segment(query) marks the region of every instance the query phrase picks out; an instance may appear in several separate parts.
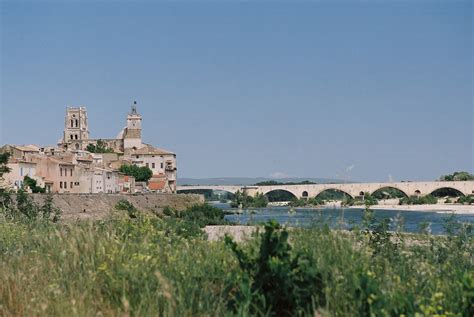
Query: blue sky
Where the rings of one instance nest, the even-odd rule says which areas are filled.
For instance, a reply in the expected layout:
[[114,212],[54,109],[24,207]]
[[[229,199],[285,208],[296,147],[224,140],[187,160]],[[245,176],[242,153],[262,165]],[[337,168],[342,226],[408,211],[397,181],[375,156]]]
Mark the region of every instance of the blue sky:
[[88,109],[91,137],[115,137],[125,123],[125,117],[133,100],[137,100],[139,112],[144,116],[143,135],[146,142],[174,151],[178,156],[179,177],[257,176],[334,177],[365,181],[410,180],[429,180],[457,170],[473,171],[473,9],[471,1],[349,2],[273,2],[269,1],[227,2],[73,1],[26,2],[22,1],[2,1],[1,6],[1,81],[0,144],[55,144],[61,136],[66,106],[85,105]]

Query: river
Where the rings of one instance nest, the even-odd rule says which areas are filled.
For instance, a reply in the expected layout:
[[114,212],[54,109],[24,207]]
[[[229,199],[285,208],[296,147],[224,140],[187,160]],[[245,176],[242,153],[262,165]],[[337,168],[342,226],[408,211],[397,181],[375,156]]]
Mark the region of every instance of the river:
[[[289,207],[278,207],[252,208],[241,210],[230,208],[230,204],[213,202],[212,205],[222,209],[229,213],[224,217],[229,221],[240,224],[258,224],[272,219],[282,224],[290,226],[308,227],[320,223],[326,223],[333,228],[349,229],[361,223],[363,214],[363,208],[320,208],[316,209],[312,208],[296,208],[292,211]],[[398,224],[403,224],[403,231],[408,232],[419,232],[421,224],[427,224],[429,231],[433,234],[443,234],[446,232],[444,226],[446,218],[450,216],[450,213],[439,211],[412,211],[390,210],[378,210],[374,207],[375,217],[379,221],[385,218],[390,218],[390,229],[394,231]],[[470,214],[455,214],[455,220],[459,222],[474,224],[474,215]]]

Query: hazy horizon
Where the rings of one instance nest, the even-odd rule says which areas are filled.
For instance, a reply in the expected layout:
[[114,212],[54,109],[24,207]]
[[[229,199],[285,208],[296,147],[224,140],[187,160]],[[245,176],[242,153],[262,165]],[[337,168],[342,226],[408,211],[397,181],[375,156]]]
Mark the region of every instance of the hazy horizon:
[[123,127],[132,102],[137,99],[139,112],[143,117],[143,142],[177,153],[178,178],[266,177],[333,178],[354,181],[434,180],[445,174],[463,170],[474,172],[472,1],[446,2],[300,2],[140,2],[93,1],[81,3],[2,1],[1,6],[1,71],[0,144],[55,144],[62,134],[66,106],[87,106],[91,138],[114,138]]

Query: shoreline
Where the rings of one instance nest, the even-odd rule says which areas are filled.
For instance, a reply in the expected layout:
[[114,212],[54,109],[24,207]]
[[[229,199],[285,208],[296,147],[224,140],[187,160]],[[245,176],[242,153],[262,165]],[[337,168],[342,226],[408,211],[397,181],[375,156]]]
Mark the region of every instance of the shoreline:
[[[376,205],[370,206],[371,209],[380,210],[390,210],[409,211],[428,212],[449,213],[474,215],[474,205],[458,205],[454,204],[450,205],[446,204],[427,204],[425,205]],[[349,208],[364,208],[364,206],[350,206]]]

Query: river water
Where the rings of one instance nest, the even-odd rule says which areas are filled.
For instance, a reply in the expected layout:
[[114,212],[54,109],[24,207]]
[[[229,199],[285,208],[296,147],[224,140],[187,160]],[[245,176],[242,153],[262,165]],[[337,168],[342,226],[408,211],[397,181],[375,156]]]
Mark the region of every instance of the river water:
[[[216,207],[220,208],[232,214],[225,215],[225,219],[238,224],[258,224],[272,219],[281,224],[291,226],[308,227],[317,224],[326,223],[331,227],[335,228],[348,229],[361,224],[364,209],[342,208],[296,208],[292,210],[288,207],[277,207],[255,208],[240,210],[234,208],[230,208],[230,205],[225,203],[211,203]],[[390,218],[390,229],[395,231],[397,224],[403,224],[403,231],[408,232],[419,232],[420,225],[424,223],[428,225],[428,229],[433,234],[441,234],[445,233],[444,225],[445,219],[451,215],[449,212],[435,211],[411,211],[389,210],[378,210],[374,208],[375,214],[375,219],[380,220],[386,218]],[[455,220],[459,222],[474,224],[474,215],[466,214],[455,214]]]

